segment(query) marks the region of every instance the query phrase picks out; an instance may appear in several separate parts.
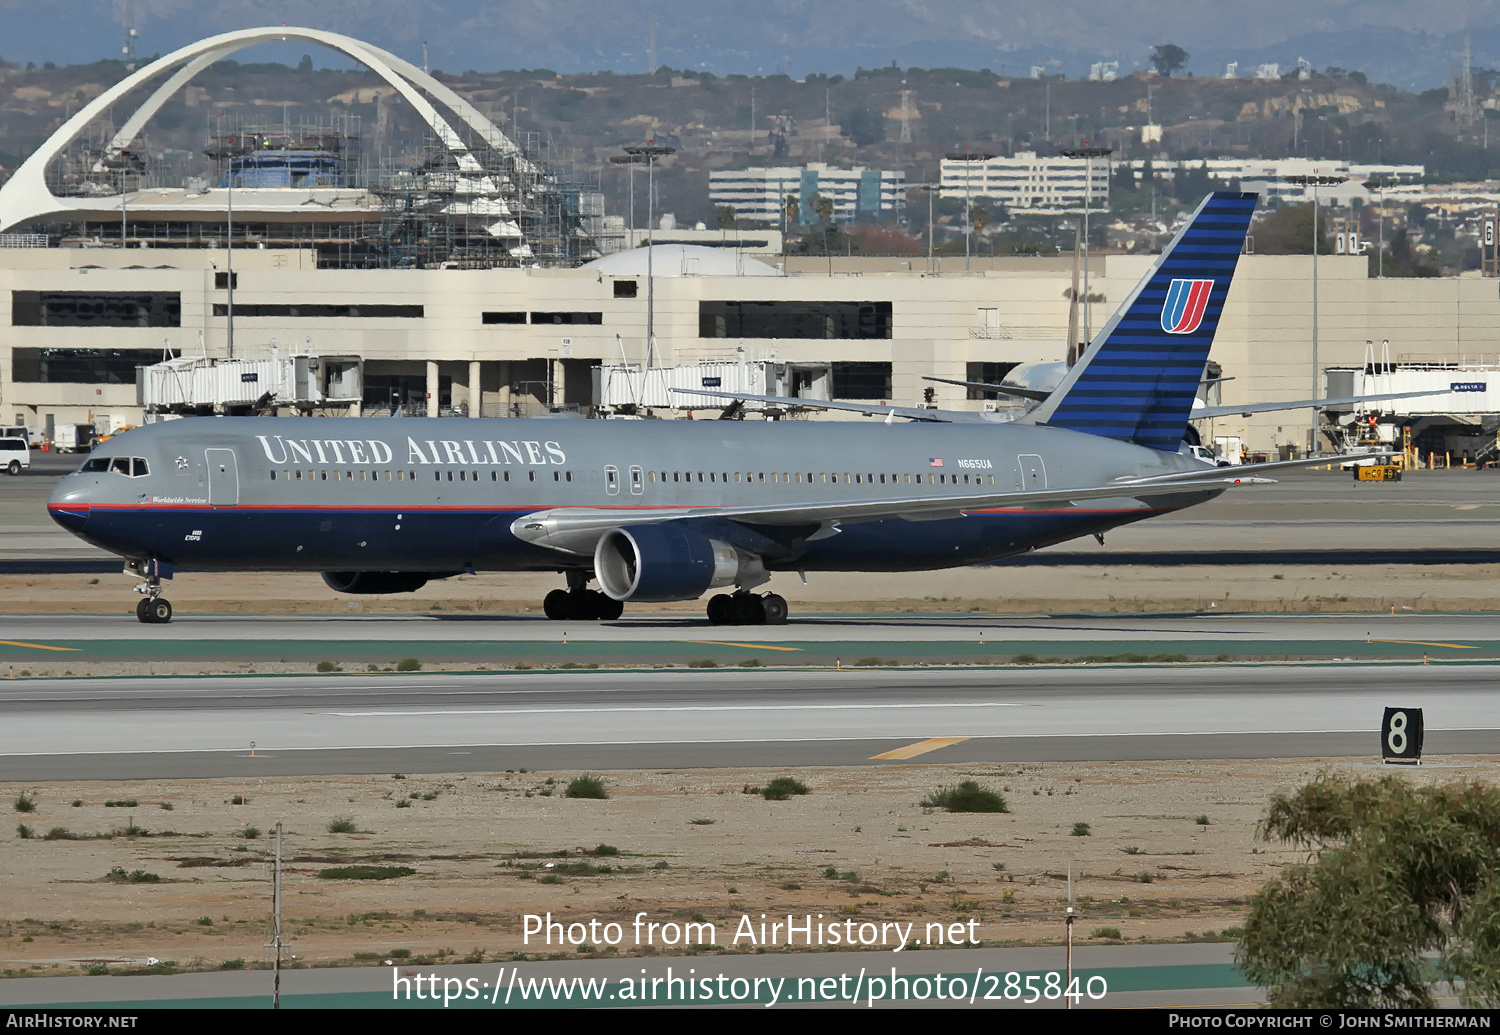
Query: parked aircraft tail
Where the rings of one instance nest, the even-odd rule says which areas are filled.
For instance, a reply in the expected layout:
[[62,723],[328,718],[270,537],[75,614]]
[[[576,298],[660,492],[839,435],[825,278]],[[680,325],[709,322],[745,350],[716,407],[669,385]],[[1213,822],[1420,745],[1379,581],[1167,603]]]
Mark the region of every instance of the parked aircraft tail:
[[1207,197],[1051,394],[1038,406],[1016,422],[1062,427],[1175,452],[1181,443],[1258,195],[1218,191]]

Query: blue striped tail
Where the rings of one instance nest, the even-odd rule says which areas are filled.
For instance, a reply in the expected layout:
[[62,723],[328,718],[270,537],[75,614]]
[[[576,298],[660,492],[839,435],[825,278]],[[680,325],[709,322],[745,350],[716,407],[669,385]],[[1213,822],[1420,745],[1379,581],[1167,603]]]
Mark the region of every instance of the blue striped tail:
[[1176,453],[1181,443],[1258,195],[1216,191],[1204,201],[1049,398],[1019,422],[1062,427]]

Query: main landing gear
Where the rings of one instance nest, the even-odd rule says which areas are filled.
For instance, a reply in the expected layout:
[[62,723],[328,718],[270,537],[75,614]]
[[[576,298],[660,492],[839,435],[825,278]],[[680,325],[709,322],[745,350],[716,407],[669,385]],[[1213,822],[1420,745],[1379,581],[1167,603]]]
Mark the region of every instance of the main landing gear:
[[587,573],[569,571],[567,575],[569,586],[567,590],[559,589],[549,592],[544,599],[543,608],[546,617],[552,620],[571,620],[575,621],[596,620],[610,621],[619,619],[623,615],[624,602],[612,599],[601,591],[586,589],[588,577]]
[[742,591],[731,594],[718,594],[711,598],[706,608],[708,620],[715,625],[781,625],[787,622],[789,610],[786,600],[778,594],[772,593],[760,595]]

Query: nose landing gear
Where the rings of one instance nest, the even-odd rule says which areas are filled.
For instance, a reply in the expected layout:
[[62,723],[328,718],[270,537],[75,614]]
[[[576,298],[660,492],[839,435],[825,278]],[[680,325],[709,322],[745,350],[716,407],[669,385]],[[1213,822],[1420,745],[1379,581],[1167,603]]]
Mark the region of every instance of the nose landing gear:
[[137,603],[136,614],[138,621],[145,624],[164,624],[172,621],[173,609],[169,601],[161,595],[161,576],[156,573],[158,567],[155,562],[127,561],[123,573],[134,576],[144,576],[144,580],[134,585],[134,591],[145,596]]

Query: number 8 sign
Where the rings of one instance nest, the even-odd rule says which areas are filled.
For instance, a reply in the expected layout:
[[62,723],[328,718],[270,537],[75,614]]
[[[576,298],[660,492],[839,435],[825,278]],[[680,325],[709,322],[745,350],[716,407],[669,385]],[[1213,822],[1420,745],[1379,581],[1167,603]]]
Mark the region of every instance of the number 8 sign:
[[1382,725],[1381,752],[1384,762],[1399,764],[1417,764],[1421,756],[1423,744],[1423,714],[1421,708],[1385,708]]

